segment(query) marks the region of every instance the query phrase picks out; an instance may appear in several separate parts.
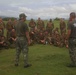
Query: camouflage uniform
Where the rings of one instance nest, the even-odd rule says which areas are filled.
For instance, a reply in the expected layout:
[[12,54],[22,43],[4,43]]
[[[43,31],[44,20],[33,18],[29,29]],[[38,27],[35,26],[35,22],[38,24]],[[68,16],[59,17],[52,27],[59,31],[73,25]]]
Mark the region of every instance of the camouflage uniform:
[[51,18],[50,20],[47,24],[46,29],[48,32],[48,34],[49,32],[51,36],[52,34],[52,32],[54,28],[54,23],[53,25]]
[[6,33],[7,39],[8,40],[9,39],[11,30],[13,29],[13,21],[12,23],[11,19],[9,19],[6,25],[7,35]]
[[[71,32],[70,36],[69,37],[69,52],[71,60],[73,65],[76,66],[76,20],[73,19],[72,21],[68,23],[68,30],[72,31]],[[70,16],[75,16],[75,13],[71,13]]]
[[60,38],[59,29],[56,27],[53,31],[52,35],[52,39],[53,43],[55,46],[59,46],[60,44]]
[[9,47],[7,42],[5,36],[0,36],[0,49],[3,48],[7,49]]
[[[27,24],[23,22],[22,23],[21,19],[15,27],[17,36],[16,43],[16,55],[15,64],[18,64],[19,62],[19,58],[21,51],[22,51],[24,59],[24,65],[25,67],[28,63],[28,46],[26,36],[25,34],[28,30]],[[23,17],[27,17],[23,14],[20,14],[20,18]]]
[[0,31],[0,36],[3,36],[3,33],[1,28]]
[[5,25],[1,18],[0,19],[0,28],[2,31],[2,35],[4,35],[4,31]]
[[64,33],[66,33],[66,24],[62,18],[60,21],[60,31],[61,35]]
[[45,44],[45,35],[43,31],[40,31],[38,35],[38,39],[40,40],[38,40],[40,44]]
[[10,31],[10,36],[8,40],[10,44],[10,45],[13,49],[15,47],[16,35],[15,29],[12,29],[11,33]]
[[76,65],[76,39],[72,38],[70,38],[69,41],[69,52],[72,63]]
[[46,29],[44,27],[44,22],[39,18],[38,17],[37,27],[38,31]]
[[66,40],[66,38],[67,34],[63,33],[61,36],[61,47],[66,46],[67,49],[68,47],[68,40]]
[[29,23],[30,31],[34,31],[36,26],[36,24],[34,20],[32,18],[31,21]]
[[35,36],[36,24],[34,20],[32,18],[30,22],[29,21],[30,33],[29,32],[31,40],[31,44],[32,46],[35,42]]

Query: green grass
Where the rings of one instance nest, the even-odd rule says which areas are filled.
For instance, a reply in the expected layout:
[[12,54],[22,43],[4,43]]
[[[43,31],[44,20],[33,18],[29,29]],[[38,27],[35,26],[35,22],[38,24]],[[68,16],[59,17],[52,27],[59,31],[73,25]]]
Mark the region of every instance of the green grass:
[[15,53],[15,49],[1,50],[0,51],[0,75],[76,75],[76,68],[70,68],[66,66],[70,63],[70,61],[68,49],[64,48],[66,47],[62,48],[56,47],[55,46],[45,45],[33,45],[35,46],[30,46],[29,49],[29,63],[33,64],[32,65],[32,66],[28,68],[24,68],[23,57],[21,53],[19,65],[20,66],[16,67],[14,65]]
[[[19,65],[20,66],[16,67],[14,65],[15,53],[15,49],[1,50],[0,51],[0,75],[76,75],[76,68],[70,68],[66,66],[71,63],[69,55],[68,49],[64,48],[66,47],[62,48],[57,47],[50,45],[52,46],[48,45],[33,45],[35,46],[30,46],[29,49],[29,63],[33,64],[32,65],[32,66],[28,68],[24,68],[23,57],[21,53]],[[55,28],[58,27],[59,29],[59,21],[54,21]],[[45,23],[46,26],[47,21],[44,21]],[[25,22],[28,24],[29,22],[30,21]],[[5,31],[5,37],[6,35],[6,29]]]

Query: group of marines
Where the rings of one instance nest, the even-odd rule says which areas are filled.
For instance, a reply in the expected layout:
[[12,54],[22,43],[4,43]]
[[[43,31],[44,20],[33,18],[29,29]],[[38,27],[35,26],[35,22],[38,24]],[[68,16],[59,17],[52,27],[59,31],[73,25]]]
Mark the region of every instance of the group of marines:
[[[68,43],[66,39],[66,24],[64,20],[62,19],[60,19],[59,26],[60,27],[54,27],[54,24],[51,18],[47,23],[46,22],[46,26],[44,22],[41,18],[37,18],[39,19],[36,21],[33,20],[35,19],[31,19],[27,25],[28,25],[29,29],[29,33],[31,41],[31,44],[29,45],[40,44],[44,44],[44,45],[48,44],[60,47],[64,47],[62,46],[68,47]],[[10,18],[8,21],[9,22],[4,23],[4,22],[0,17],[0,49],[3,48],[15,47],[16,35],[15,30],[15,26],[18,20],[16,18],[13,22]]]
[[59,25],[59,29],[57,26],[55,29],[54,24],[51,18],[47,23],[46,22],[46,26],[44,22],[44,21],[39,18],[38,19],[36,23],[32,18],[29,23],[30,34],[29,32],[31,39],[32,43],[31,44],[37,43],[40,44],[44,44],[44,45],[48,44],[60,47],[64,47],[62,46],[68,47],[68,41],[66,39],[66,34],[67,36],[66,31],[66,24],[64,20],[62,19],[60,19]]

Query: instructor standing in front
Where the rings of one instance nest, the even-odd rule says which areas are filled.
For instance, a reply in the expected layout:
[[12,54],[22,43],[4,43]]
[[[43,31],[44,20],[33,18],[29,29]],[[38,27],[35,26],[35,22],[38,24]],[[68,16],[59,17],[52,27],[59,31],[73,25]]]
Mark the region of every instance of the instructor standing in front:
[[16,55],[15,62],[15,66],[18,66],[19,64],[19,59],[21,52],[23,53],[24,61],[24,68],[30,67],[31,65],[32,64],[28,64],[28,45],[30,44],[30,40],[28,27],[26,23],[25,24],[26,19],[26,15],[23,13],[19,15],[19,20],[16,26],[15,27],[17,37],[16,42]]
[[75,12],[71,12],[73,13],[70,13],[70,19],[68,23],[68,30],[67,37],[69,44],[69,52],[71,60],[71,64],[68,65],[68,67],[76,67],[76,13]]

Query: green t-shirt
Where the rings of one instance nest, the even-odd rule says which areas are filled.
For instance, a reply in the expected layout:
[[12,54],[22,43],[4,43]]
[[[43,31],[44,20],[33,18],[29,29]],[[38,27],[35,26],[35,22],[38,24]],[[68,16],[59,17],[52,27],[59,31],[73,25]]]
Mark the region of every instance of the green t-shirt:
[[76,38],[76,20],[73,21],[68,23],[68,30],[72,30],[71,31],[70,37],[72,38]]
[[25,33],[28,31],[28,27],[26,23],[19,21],[15,27],[16,33],[17,36],[22,37],[26,37]]

